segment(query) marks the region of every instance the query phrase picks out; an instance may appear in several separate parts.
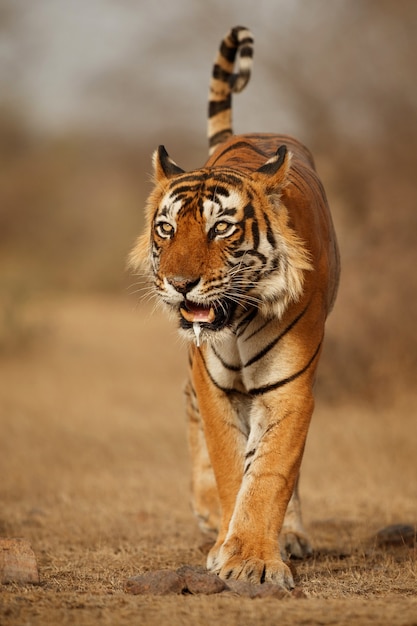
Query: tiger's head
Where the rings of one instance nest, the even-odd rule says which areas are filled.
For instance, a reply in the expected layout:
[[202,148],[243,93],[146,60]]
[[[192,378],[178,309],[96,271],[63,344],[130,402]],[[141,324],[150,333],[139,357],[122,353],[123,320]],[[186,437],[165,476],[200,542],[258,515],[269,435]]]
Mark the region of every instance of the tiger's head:
[[290,302],[298,299],[303,291],[304,270],[311,269],[308,253],[288,222],[288,213],[282,201],[282,193],[287,184],[291,157],[285,146],[281,146],[275,155],[255,171],[231,166],[204,167],[187,173],[171,160],[164,147],[160,146],[153,156],[155,186],[148,200],[146,228],[130,255],[130,266],[135,269],[141,268],[151,275],[156,295],[178,316],[180,327],[192,339],[197,328],[202,341],[219,340],[232,329],[236,318],[246,309],[259,308],[267,316],[281,316]]

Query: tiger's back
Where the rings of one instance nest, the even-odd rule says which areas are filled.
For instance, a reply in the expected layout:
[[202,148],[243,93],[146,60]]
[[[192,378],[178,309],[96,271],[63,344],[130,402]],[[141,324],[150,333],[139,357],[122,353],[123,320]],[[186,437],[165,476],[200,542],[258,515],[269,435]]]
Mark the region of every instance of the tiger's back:
[[132,266],[146,268],[153,280],[156,294],[178,318],[181,331],[190,340],[190,375],[187,387],[187,408],[192,466],[193,505],[202,527],[219,532],[207,562],[207,568],[225,578],[237,578],[255,582],[271,581],[291,589],[293,579],[281,556],[278,538],[281,532],[281,552],[303,557],[312,550],[303,526],[298,491],[298,476],[310,419],[314,408],[313,385],[324,336],[324,322],[335,300],[339,276],[338,248],[326,197],[309,151],[295,139],[278,134],[250,134],[233,137],[231,119],[231,93],[240,91],[249,80],[253,49],[253,35],[244,27],[236,27],[224,38],[216,59],[210,86],[208,132],[210,157],[202,168],[186,173],[171,159],[162,145],[154,155],[155,186],[147,202],[147,226],[130,256]]

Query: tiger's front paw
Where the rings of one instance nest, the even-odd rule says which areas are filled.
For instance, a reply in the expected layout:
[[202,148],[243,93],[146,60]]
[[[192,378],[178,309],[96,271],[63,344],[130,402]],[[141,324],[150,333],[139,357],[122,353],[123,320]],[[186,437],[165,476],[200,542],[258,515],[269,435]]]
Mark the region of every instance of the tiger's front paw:
[[232,537],[221,544],[216,544],[209,553],[207,564],[208,569],[213,572],[218,574],[223,580],[234,579],[249,582],[255,584],[266,582],[277,584],[286,589],[290,590],[294,588],[294,581],[290,570],[280,557],[278,550],[267,557],[257,557],[257,550],[247,548],[243,542],[237,537]]

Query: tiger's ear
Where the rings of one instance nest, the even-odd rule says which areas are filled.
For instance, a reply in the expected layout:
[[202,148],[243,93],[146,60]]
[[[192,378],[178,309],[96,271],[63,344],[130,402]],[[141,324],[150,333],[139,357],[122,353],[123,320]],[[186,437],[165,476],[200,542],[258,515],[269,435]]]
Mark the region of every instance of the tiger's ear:
[[162,182],[175,176],[184,173],[184,170],[177,165],[169,156],[164,146],[160,145],[153,155],[153,159],[154,173],[156,182]]
[[291,158],[291,154],[287,149],[286,145],[281,145],[273,157],[269,159],[266,163],[256,170],[252,175],[253,179],[262,183],[268,189],[280,187],[285,185],[290,164]]

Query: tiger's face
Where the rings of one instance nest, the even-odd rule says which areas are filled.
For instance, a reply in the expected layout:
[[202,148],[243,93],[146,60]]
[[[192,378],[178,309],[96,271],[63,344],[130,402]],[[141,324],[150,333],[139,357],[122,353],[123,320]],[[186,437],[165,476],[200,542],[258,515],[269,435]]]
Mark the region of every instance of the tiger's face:
[[154,161],[157,184],[148,202],[148,231],[132,254],[132,264],[137,265],[138,257],[145,258],[152,275],[157,296],[178,316],[180,328],[196,340],[218,340],[231,330],[242,311],[255,307],[274,314],[284,311],[290,293],[296,299],[302,289],[302,269],[306,269],[307,259],[300,253],[299,244],[287,223],[287,213],[279,198],[281,185],[270,174],[259,171],[248,174],[229,168],[205,168],[186,173],[170,160],[164,149],[160,149]]

